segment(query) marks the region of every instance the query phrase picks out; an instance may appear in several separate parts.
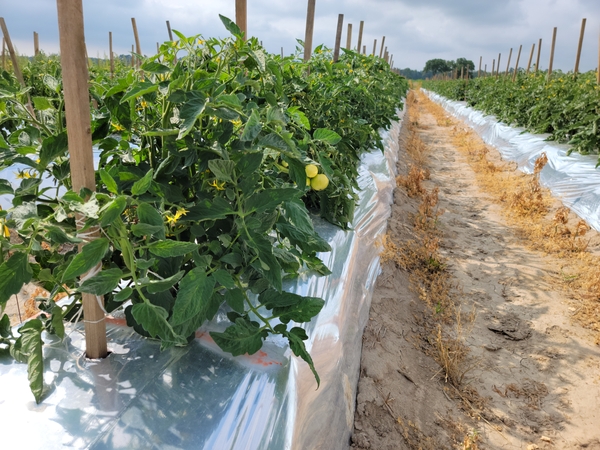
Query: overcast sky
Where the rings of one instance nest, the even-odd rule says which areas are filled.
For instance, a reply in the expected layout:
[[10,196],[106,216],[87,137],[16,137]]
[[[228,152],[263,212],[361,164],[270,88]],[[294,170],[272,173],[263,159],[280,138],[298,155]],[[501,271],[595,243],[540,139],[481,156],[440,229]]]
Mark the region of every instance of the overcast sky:
[[[365,20],[363,43],[372,51],[374,39],[380,44],[383,37],[396,67],[422,69],[427,60],[435,58],[450,60],[463,57],[474,61],[477,69],[480,55],[490,71],[493,60],[502,52],[501,69],[505,70],[509,51],[513,47],[512,67],[520,44],[524,45],[519,66],[525,67],[533,43],[543,38],[540,68],[547,69],[553,27],[558,27],[554,69],[573,70],[582,17],[587,19],[580,71],[594,70],[597,66],[600,25],[600,0],[317,0],[314,43],[333,47],[338,14],[344,14],[343,46],[346,41],[347,23],[353,23],[353,46],[356,46],[359,21]],[[217,15],[221,14],[235,20],[235,0],[83,0],[87,43],[89,56],[105,56],[108,52],[108,32],[112,30],[115,53],[128,53],[134,41],[130,18],[136,18],[143,54],[150,55],[156,51],[156,43],[168,39],[166,20],[177,30],[187,35],[201,34],[206,37],[223,37],[227,35]],[[278,54],[282,46],[286,55],[294,51],[297,39],[304,39],[307,0],[248,0],[248,34],[259,37],[268,51]],[[0,16],[5,18],[13,42],[21,54],[33,54],[33,31],[39,32],[41,49],[47,53],[58,52],[58,34],[56,4],[55,0],[0,0]]]

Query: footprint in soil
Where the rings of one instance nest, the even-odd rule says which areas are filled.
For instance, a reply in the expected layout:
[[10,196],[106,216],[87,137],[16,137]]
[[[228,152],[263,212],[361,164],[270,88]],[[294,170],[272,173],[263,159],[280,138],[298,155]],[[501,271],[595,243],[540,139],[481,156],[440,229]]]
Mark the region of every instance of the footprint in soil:
[[486,327],[491,331],[505,336],[506,339],[517,341],[524,340],[531,336],[531,326],[529,322],[520,319],[516,316],[511,314],[503,317],[493,316],[490,319],[491,323]]

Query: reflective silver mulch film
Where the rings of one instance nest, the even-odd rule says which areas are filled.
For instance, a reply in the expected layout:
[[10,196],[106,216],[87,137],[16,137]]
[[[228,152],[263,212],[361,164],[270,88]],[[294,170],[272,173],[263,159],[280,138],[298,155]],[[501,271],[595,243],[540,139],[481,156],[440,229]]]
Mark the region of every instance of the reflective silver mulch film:
[[536,135],[526,132],[521,128],[509,126],[500,122],[494,117],[475,110],[463,102],[452,101],[432,92],[424,90],[429,98],[443,106],[450,114],[462,120],[477,132],[486,143],[496,147],[504,159],[516,162],[520,170],[526,173],[533,173],[535,162],[542,153],[546,154],[548,162],[540,173],[540,182],[565,204],[596,230],[600,232],[600,171],[595,167],[598,161],[598,155],[583,155],[575,153],[567,155],[570,146],[545,140],[548,135]]
[[207,450],[242,449],[347,449],[353,425],[354,407],[360,363],[362,333],[368,317],[372,291],[380,267],[376,239],[384,233],[391,208],[400,124],[396,123],[384,135],[387,152],[373,151],[362,158],[359,179],[361,189],[353,231],[345,232],[317,218],[314,223],[318,231],[331,244],[333,251],[319,255],[333,272],[329,277],[316,277],[307,272],[285,287],[288,291],[325,298],[324,310],[306,326],[310,340],[306,343],[322,381],[319,390],[307,364],[293,356],[283,341],[270,338],[256,355],[235,357],[222,352],[210,338],[208,331],[225,328],[225,313],[220,313],[214,321],[197,332],[197,338],[187,347],[160,351],[158,342],[144,339],[115,319],[108,326],[110,356],[100,362],[83,359],[84,341],[80,326],[73,329],[62,343],[46,335],[44,345],[46,396],[38,406],[28,388],[26,365],[16,363],[6,356],[0,356],[0,422],[3,448],[46,449],[203,449]]

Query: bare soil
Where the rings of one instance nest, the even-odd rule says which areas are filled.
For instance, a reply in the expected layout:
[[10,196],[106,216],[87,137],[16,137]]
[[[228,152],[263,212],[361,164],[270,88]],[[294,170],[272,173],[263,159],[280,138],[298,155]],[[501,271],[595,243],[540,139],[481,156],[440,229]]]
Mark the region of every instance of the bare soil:
[[600,292],[596,276],[600,238],[536,184],[535,176],[521,175],[457,121],[446,117],[423,94],[409,96],[401,140],[398,185],[382,257],[383,265],[373,296],[370,319],[364,333],[352,449],[577,449],[600,450],[600,314]]

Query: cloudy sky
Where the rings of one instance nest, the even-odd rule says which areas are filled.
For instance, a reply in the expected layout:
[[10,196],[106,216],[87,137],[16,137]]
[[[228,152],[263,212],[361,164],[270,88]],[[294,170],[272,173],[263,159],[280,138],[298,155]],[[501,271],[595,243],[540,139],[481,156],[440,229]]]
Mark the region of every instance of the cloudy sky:
[[[513,48],[512,67],[520,44],[524,45],[520,66],[525,66],[533,43],[543,38],[540,68],[547,69],[553,27],[558,27],[554,68],[566,71],[573,70],[582,17],[587,19],[580,71],[588,71],[597,68],[600,25],[600,0],[317,0],[314,43],[333,47],[338,14],[344,14],[344,29],[342,44],[346,42],[347,23],[353,23],[353,45],[356,45],[359,21],[365,21],[363,42],[371,53],[374,39],[380,43],[383,35],[396,67],[422,69],[426,61],[433,58],[454,59],[464,56],[478,64],[480,55],[490,71],[492,61],[502,52],[501,69],[505,69],[509,50]],[[218,13],[235,20],[235,0],[83,0],[88,55],[104,57],[108,52],[108,32],[112,30],[115,53],[127,53],[134,41],[130,18],[136,17],[143,53],[149,55],[155,52],[157,43],[168,39],[166,20],[177,30],[187,35],[201,34],[206,37],[223,37],[227,34],[218,17]],[[304,39],[307,0],[248,0],[248,34],[259,37],[268,51],[276,53],[283,47],[286,54],[293,52],[297,39]],[[55,0],[0,0],[0,16],[4,17],[14,43],[20,54],[33,54],[33,31],[39,32],[41,48],[47,53],[58,52],[58,35],[56,5]]]

